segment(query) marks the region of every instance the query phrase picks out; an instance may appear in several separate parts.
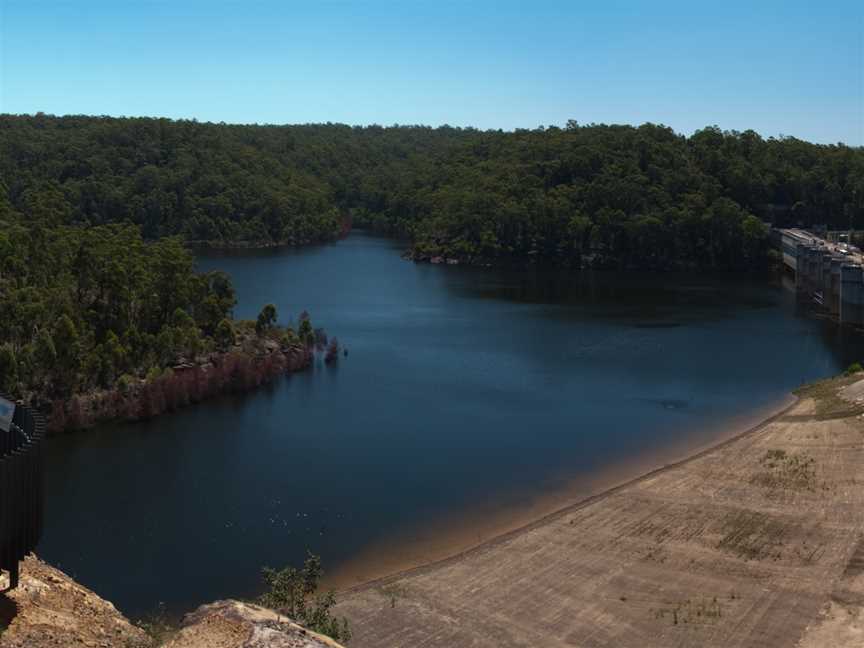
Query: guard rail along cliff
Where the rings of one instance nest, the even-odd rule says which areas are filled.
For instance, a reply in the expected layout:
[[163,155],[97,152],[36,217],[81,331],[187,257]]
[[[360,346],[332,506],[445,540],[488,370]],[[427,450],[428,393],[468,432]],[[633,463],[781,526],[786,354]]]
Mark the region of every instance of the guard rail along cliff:
[[29,408],[14,404],[0,393],[0,569],[9,572],[9,589],[17,588],[19,577],[19,562],[35,548],[41,536],[43,523],[43,444],[45,428],[42,417]]

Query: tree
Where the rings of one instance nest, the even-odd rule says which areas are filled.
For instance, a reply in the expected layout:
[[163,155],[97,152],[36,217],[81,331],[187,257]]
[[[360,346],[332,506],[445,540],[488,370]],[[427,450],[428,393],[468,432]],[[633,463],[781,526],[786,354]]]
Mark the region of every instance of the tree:
[[114,331],[109,331],[103,346],[104,353],[103,358],[103,371],[105,372],[104,383],[107,385],[113,384],[114,380],[123,373],[127,365],[127,353],[125,349]]
[[0,389],[9,394],[17,392],[18,372],[17,362],[14,350],[9,344],[3,344],[0,348]]
[[223,318],[219,323],[214,334],[214,339],[218,349],[222,351],[226,351],[234,345],[236,340],[236,336],[234,328],[231,322],[227,318]]
[[276,322],[277,318],[277,313],[276,308],[272,303],[268,303],[263,307],[258,316],[256,324],[256,332],[260,335],[266,331],[272,329]]
[[55,364],[57,356],[56,350],[53,339],[50,333],[47,329],[41,329],[35,339],[34,358],[38,367],[37,371],[40,376],[50,377],[51,369]]
[[299,320],[298,335],[302,344],[307,347],[313,347],[315,343],[315,335],[309,315],[305,310],[300,315]]
[[67,314],[63,314],[55,325],[53,337],[57,356],[56,382],[59,390],[65,395],[71,394],[78,385],[78,374],[81,363],[81,352],[79,336],[76,325]]
[[332,637],[335,641],[346,642],[352,637],[347,619],[337,619],[332,616],[331,611],[336,602],[333,592],[321,594],[317,593],[320,581],[323,574],[320,557],[309,552],[302,568],[286,567],[279,571],[268,567],[263,568],[263,578],[268,589],[260,598],[261,604],[278,611],[313,631]]

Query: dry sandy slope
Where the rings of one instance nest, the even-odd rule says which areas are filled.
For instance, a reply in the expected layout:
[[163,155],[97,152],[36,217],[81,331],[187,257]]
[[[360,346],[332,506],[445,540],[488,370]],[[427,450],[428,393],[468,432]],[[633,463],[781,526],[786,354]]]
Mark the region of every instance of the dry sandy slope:
[[654,473],[459,556],[343,593],[337,611],[352,621],[352,648],[485,648],[583,646],[712,646],[809,647],[863,645],[860,614],[864,595],[864,421],[857,417],[862,407],[836,398],[842,380],[809,389],[797,404],[759,428],[688,461]]
[[[31,556],[23,562],[20,585],[17,589],[0,597],[0,626],[10,625],[0,632],[0,648],[68,648],[74,646],[89,646],[103,648],[150,648],[151,642],[144,632],[130,623],[114,606],[56,569]],[[0,590],[5,590],[8,585],[8,577],[4,575],[0,580]]]

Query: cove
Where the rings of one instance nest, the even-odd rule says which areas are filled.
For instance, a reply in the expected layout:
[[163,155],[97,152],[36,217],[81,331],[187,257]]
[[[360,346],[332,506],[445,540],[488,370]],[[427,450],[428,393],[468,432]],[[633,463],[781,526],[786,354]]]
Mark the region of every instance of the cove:
[[134,617],[149,613],[159,601],[176,614],[219,598],[257,595],[262,567],[299,563],[308,549],[322,556],[327,571],[336,571],[371,548],[454,515],[470,521],[473,511],[520,501],[572,478],[692,439],[708,441],[736,417],[775,405],[800,383],[831,375],[864,356],[864,337],[797,311],[794,294],[777,283],[747,278],[658,275],[570,274],[425,265],[402,260],[400,243],[358,231],[336,244],[308,248],[201,254],[199,270],[222,269],[231,275],[238,293],[237,317],[254,318],[265,302],[275,303],[281,324],[291,323],[304,308],[350,351],[336,366],[293,375],[248,395],[224,397],[142,423],[110,425],[52,439],[48,445],[46,528],[39,554]]

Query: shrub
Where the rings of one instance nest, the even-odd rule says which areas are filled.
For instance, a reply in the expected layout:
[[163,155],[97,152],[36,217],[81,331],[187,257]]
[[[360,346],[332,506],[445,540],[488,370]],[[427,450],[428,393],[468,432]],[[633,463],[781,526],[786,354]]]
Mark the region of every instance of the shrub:
[[287,327],[282,335],[281,344],[283,348],[288,349],[300,345],[300,340],[296,332],[291,327]]
[[258,316],[256,323],[256,332],[260,335],[274,326],[278,317],[276,309],[272,302],[263,307]]
[[263,568],[263,577],[268,589],[260,598],[262,605],[278,611],[310,630],[329,636],[338,642],[346,642],[352,637],[347,620],[335,618],[331,615],[331,608],[337,603],[333,591],[322,594],[316,593],[323,573],[320,558],[309,552],[301,570],[289,566],[279,571],[268,567]]
[[852,375],[864,371],[864,366],[863,368],[860,362],[854,362],[845,370],[845,375]]
[[117,389],[123,394],[128,394],[132,384],[135,382],[135,378],[128,374],[123,374],[118,378],[116,385]]

